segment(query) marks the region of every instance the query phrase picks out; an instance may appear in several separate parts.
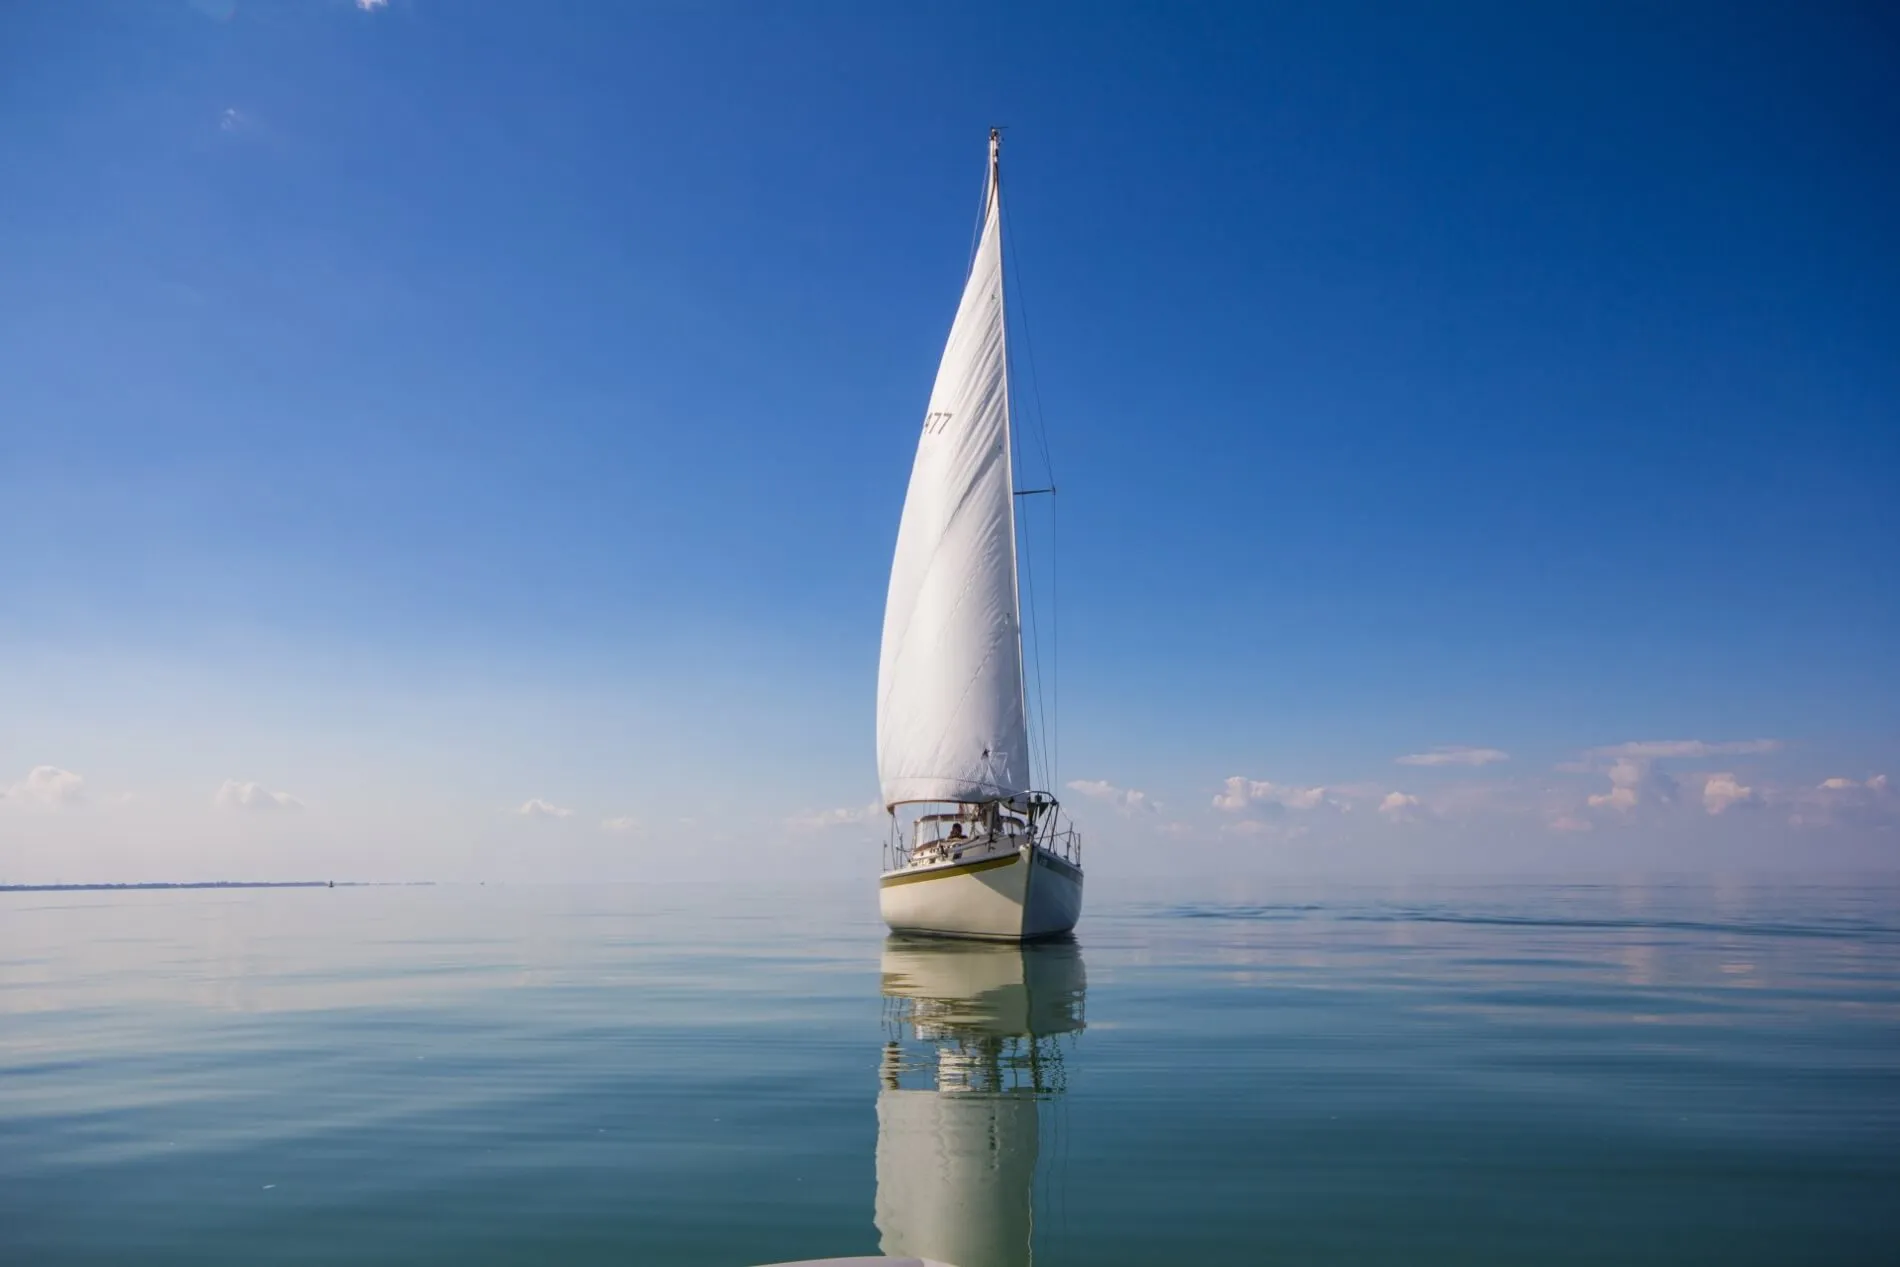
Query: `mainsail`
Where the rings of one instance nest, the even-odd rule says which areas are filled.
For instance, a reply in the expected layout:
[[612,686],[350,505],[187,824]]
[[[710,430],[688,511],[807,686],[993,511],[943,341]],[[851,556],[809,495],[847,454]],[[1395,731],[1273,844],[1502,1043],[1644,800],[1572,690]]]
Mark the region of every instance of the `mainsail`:
[[982,234],[930,398],[901,519],[888,592],[880,662],[877,729],[880,779],[885,806],[917,801],[984,802],[1030,790],[1021,657],[1007,389],[997,137],[992,133]]

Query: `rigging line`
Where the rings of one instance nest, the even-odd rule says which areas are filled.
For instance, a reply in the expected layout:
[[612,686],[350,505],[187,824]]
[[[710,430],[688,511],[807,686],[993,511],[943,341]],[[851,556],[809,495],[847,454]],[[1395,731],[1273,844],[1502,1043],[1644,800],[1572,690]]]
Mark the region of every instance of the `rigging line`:
[[[1058,483],[1055,477],[1050,452],[1033,352],[1033,341],[1026,301],[1026,291],[1022,281],[1019,252],[1007,252],[1003,262],[1012,274],[1012,289],[1016,295],[1035,410],[1037,436],[1049,485],[1054,486]],[[1013,242],[1016,232],[1007,207],[1002,206],[1003,229]]]
[[[1049,445],[1033,351],[1033,344],[1018,251],[1003,252],[1003,264],[1013,277],[1012,289],[1016,297],[1035,410],[1036,431],[1048,484],[1053,494],[1057,485]],[[1051,792],[1056,790],[1058,774],[1056,763],[1059,758],[1059,668],[1060,664],[1059,619],[1059,593],[1057,587],[1056,531],[1057,517],[1052,495],[1050,533],[1051,637],[1051,674],[1050,691],[1056,722],[1053,735],[1044,734],[1052,755],[1046,762]],[[1016,231],[1007,208],[1000,202],[1000,170],[998,176],[998,202],[1003,228],[1012,242]],[[1041,687],[1039,666],[1039,692]]]
[[[1027,586],[1019,586],[1019,592],[1026,587],[1029,619],[1029,647],[1035,670],[1036,692],[1032,708],[1029,700],[1025,699],[1026,723],[1034,718],[1035,732],[1028,755],[1033,769],[1038,757],[1037,746],[1041,746],[1041,762],[1045,778],[1052,775],[1048,745],[1048,726],[1044,679],[1041,667],[1039,622],[1035,597],[1036,591],[1033,573],[1033,549],[1027,517],[1012,515],[1016,527],[1018,540],[1018,558],[1026,574]],[[1010,427],[1010,436],[1013,460],[1020,449],[1021,443],[1016,427]],[[1005,350],[1007,356],[1008,344],[1006,339]],[[1019,624],[1019,648],[1021,643]]]
[[991,171],[987,156],[978,211],[975,221],[966,267],[966,278],[973,269],[977,253],[988,214],[991,194],[990,185]]
[[[1026,574],[1031,631],[1031,653],[1034,661],[1036,681],[1037,737],[1042,748],[1042,762],[1044,775],[1052,784],[1054,772],[1050,758],[1048,713],[1046,699],[1046,681],[1041,665],[1039,625],[1035,595],[1036,591],[1033,570],[1033,544],[1029,541],[1026,518],[1019,521],[1018,532],[1025,548],[1021,553]],[[1045,790],[1054,791],[1052,785]]]
[[[1052,772],[1049,760],[1048,735],[1049,731],[1045,680],[1042,672],[1040,626],[1033,567],[1034,549],[1030,522],[1026,515],[1016,515],[1015,520],[1019,542],[1018,555],[1024,574],[1029,620],[1029,650],[1035,673],[1036,692],[1033,703],[1035,734],[1030,754],[1032,765],[1040,755],[1045,790]],[[1020,441],[1011,428],[1012,449],[1020,449]]]
[[[1036,733],[1030,744],[1029,757],[1033,771],[1039,746],[1046,790],[1054,794],[1055,771],[1052,756],[1048,701],[1048,684],[1041,666],[1041,643],[1033,568],[1034,545],[1029,541],[1028,519],[1013,515],[1022,548],[1019,553],[1027,580],[1030,627],[1029,646],[1035,669],[1036,693],[1033,710]],[[1012,476],[1019,459],[1022,443],[1016,426],[1009,428],[1012,459]],[[1045,463],[1045,471],[1049,471],[1046,435],[1040,419],[1040,400],[1037,396],[1037,429]],[[995,185],[993,196],[1001,213],[1000,172],[999,168],[995,170]],[[1009,252],[999,243],[1000,262],[1006,271],[1009,265]],[[1007,366],[1012,355],[1009,341],[1005,336],[1006,377],[1008,381]],[[987,197],[991,192],[986,179],[985,216],[989,209]],[[1007,223],[999,223],[999,228],[1009,237]],[[1025,714],[1031,711],[1029,701],[1025,699]],[[1032,358],[1031,373],[1033,382],[1034,375]],[[1019,626],[1019,648],[1021,644],[1021,631]],[[1025,716],[1026,725],[1031,718]],[[1050,481],[1053,490],[1053,477]]]

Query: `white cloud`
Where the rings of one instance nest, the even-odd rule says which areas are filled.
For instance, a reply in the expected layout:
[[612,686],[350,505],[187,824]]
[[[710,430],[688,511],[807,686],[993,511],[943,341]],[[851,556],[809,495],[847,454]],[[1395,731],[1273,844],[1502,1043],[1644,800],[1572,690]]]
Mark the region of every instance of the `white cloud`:
[[1274,786],[1270,783],[1257,783],[1242,776],[1232,776],[1225,781],[1226,791],[1213,797],[1213,806],[1224,811],[1235,812],[1244,809],[1251,803],[1252,795],[1251,789],[1257,786],[1269,790]]
[[1339,797],[1345,790],[1319,786],[1303,788],[1275,784],[1269,781],[1248,779],[1243,776],[1231,776],[1224,781],[1225,791],[1213,797],[1213,806],[1228,812],[1236,812],[1258,805],[1272,805],[1291,810],[1311,810],[1326,804],[1342,810],[1348,807]]
[[815,831],[868,824],[883,816],[885,812],[884,807],[876,800],[867,805],[856,808],[835,808],[808,812],[792,816],[786,820],[786,827],[800,831]]
[[1073,780],[1066,784],[1068,788],[1091,798],[1104,801],[1113,807],[1117,813],[1129,816],[1139,813],[1154,813],[1158,808],[1143,791],[1118,787],[1104,780]]
[[287,793],[268,789],[255,782],[226,779],[213,796],[213,805],[220,809],[254,811],[297,810],[304,808],[303,802]]
[[638,831],[640,827],[639,821],[631,815],[602,820],[600,826],[603,831],[618,834],[628,834]]
[[51,765],[41,765],[32,768],[24,778],[0,791],[0,799],[47,808],[64,808],[78,805],[86,800],[84,779],[76,773]]
[[526,801],[516,812],[522,816],[547,819],[565,819],[573,816],[573,810],[550,803],[544,799],[537,797]]
[[1653,768],[1648,760],[1626,756],[1613,761],[1607,772],[1612,787],[1607,792],[1588,795],[1587,802],[1589,806],[1627,814],[1644,804],[1667,804],[1674,801],[1676,788],[1675,780],[1661,771]]
[[1749,805],[1758,804],[1759,800],[1753,787],[1740,784],[1732,773],[1723,772],[1712,775],[1706,781],[1703,792],[1703,802],[1708,814],[1718,815],[1737,805]]
[[1816,787],[1798,792],[1789,798],[1795,807],[1789,821],[1796,826],[1855,826],[1888,829],[1900,824],[1900,806],[1891,792],[1888,775],[1876,774],[1863,781],[1831,776]]
[[1782,746],[1781,742],[1773,739],[1755,739],[1741,741],[1709,742],[1698,740],[1667,740],[1633,741],[1592,749],[1590,755],[1615,758],[1654,759],[1704,757],[1718,755],[1756,755],[1778,751]]
[[[1559,765],[1557,770],[1573,773],[1600,773],[1608,776],[1610,788],[1586,797],[1588,807],[1627,816],[1646,806],[1663,806],[1677,801],[1678,782],[1655,764],[1660,761],[1721,755],[1757,755],[1780,750],[1781,740],[1763,739],[1712,742],[1697,739],[1632,741],[1588,749],[1581,761]],[[1720,813],[1732,804],[1758,802],[1755,792],[1731,780],[1732,788],[1718,783],[1704,785],[1704,802],[1710,813]],[[1712,780],[1730,776],[1698,776]]]
[[1428,752],[1411,754],[1395,758],[1398,764],[1414,766],[1480,766],[1509,760],[1509,754],[1500,749],[1456,746],[1434,747]]
[[1420,803],[1418,797],[1397,791],[1391,791],[1383,798],[1379,806],[1379,812],[1395,822],[1408,820],[1413,817]]
[[1593,831],[1593,824],[1587,819],[1572,815],[1559,815],[1548,822],[1549,829],[1556,832],[1569,833],[1578,833]]
[[1610,792],[1590,795],[1586,800],[1591,807],[1612,809],[1621,812],[1627,812],[1634,809],[1637,802],[1637,795],[1633,788],[1619,785],[1613,787]]
[[361,11],[367,13],[387,7],[389,0],[356,0],[356,7]]

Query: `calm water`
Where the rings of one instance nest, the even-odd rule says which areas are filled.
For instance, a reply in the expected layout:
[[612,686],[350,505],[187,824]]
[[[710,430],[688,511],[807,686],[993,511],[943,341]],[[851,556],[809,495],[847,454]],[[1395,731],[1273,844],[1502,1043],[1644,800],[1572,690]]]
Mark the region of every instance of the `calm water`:
[[973,1267],[1019,1264],[1253,1263],[1893,1263],[1900,1248],[1900,893],[1890,886],[1762,888],[1703,881],[1615,885],[1293,886],[1093,903],[1076,943],[1026,952],[885,942],[865,888],[793,896],[687,887],[387,889],[0,895],[0,1260],[9,1264],[162,1263],[750,1264],[827,1254],[922,1253]]

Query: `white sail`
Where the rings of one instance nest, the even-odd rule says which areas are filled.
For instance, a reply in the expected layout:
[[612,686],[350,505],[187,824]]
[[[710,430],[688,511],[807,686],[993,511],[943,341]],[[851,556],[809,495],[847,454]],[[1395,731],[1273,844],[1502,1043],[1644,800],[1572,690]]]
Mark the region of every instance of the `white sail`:
[[887,599],[879,673],[878,756],[885,806],[918,801],[981,802],[1029,791],[1029,754],[1024,712],[1007,393],[999,187],[994,137],[982,234],[930,398],[900,524]]

